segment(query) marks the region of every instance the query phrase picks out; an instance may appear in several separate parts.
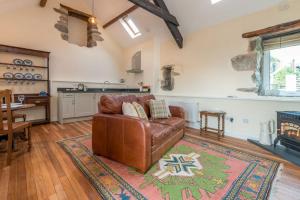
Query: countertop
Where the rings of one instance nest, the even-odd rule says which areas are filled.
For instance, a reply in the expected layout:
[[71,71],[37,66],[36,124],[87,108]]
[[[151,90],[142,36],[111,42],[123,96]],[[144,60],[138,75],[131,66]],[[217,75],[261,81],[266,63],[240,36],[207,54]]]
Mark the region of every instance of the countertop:
[[139,88],[89,88],[85,91],[77,90],[79,89],[69,88],[57,88],[57,92],[66,93],[150,93],[150,89],[147,91],[143,91],[141,92]]

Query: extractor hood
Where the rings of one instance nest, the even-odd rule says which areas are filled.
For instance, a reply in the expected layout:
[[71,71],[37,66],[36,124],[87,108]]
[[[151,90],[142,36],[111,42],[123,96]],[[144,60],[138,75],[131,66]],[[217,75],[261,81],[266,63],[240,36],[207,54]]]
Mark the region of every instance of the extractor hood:
[[134,73],[136,74],[143,73],[143,70],[141,68],[141,51],[137,51],[139,52],[136,52],[132,58],[132,69],[128,70],[127,69],[127,73]]

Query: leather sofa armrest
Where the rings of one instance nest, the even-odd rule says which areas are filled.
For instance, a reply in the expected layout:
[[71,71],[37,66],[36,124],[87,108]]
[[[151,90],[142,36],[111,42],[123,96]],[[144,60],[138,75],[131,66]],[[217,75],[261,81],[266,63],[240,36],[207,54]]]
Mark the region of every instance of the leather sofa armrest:
[[176,117],[180,118],[185,119],[185,114],[184,109],[178,106],[169,106],[169,107],[172,117]]
[[122,115],[117,115],[97,114],[93,117],[92,132],[92,147],[94,154],[106,157],[132,167],[143,173],[145,173],[151,165],[151,134],[148,129],[150,125],[149,122],[135,118]]

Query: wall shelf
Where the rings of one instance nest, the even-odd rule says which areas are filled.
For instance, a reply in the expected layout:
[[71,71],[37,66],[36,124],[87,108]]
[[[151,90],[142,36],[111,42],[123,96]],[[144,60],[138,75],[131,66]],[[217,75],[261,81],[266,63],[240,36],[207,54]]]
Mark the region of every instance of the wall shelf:
[[27,67],[31,68],[29,67],[34,68],[42,68],[46,69],[49,67],[44,66],[40,66],[30,65],[32,66],[28,65],[22,65],[18,64],[6,63],[0,62],[0,66],[5,67],[4,65],[8,66],[23,67]]
[[4,78],[0,78],[0,80],[11,81],[27,81],[31,82],[36,81],[45,82],[49,80],[45,80],[33,79],[18,79],[12,78],[14,79]]
[[[42,82],[46,83],[43,88],[38,88],[39,91],[35,91],[34,94],[27,94],[29,93],[21,94],[14,94],[15,102],[18,102],[18,95],[25,95],[25,103],[34,104],[38,107],[42,107],[45,111],[45,117],[37,120],[32,123],[36,124],[45,123],[50,123],[50,83],[49,74],[50,56],[50,52],[31,49],[19,47],[11,46],[0,44],[0,53],[6,53],[14,55],[16,54],[24,56],[31,56],[43,60],[45,64],[44,66],[38,65],[31,65],[31,66],[20,64],[21,65],[10,63],[8,60],[0,62],[0,67],[3,69],[5,66],[8,70],[10,65],[13,68],[18,67],[17,71],[18,70],[23,70],[20,68],[25,68],[24,72],[29,71],[26,69],[34,70],[35,68],[44,69],[47,71],[43,71],[43,79],[39,80],[40,79],[26,79],[24,78],[20,79],[12,78],[8,78],[0,77],[0,81],[7,81],[6,86],[5,84],[4,89],[11,88],[11,84],[9,82],[11,81],[16,83],[21,82]],[[24,83],[17,87],[23,87],[22,91],[27,91],[28,87],[33,87],[28,84]],[[44,90],[48,96],[40,96],[39,93]]]

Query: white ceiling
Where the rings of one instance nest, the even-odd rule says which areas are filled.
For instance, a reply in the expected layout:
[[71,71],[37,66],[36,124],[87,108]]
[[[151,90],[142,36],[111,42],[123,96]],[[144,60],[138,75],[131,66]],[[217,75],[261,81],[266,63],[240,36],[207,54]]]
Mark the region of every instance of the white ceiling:
[[[165,0],[166,3],[171,13],[178,18],[180,26],[179,28],[183,35],[185,35],[196,30],[238,17],[256,12],[278,4],[280,2],[287,2],[287,0],[224,0],[216,4],[212,5],[210,0]],[[130,14],[130,16],[141,30],[143,35],[135,39],[131,39],[129,35],[125,31],[119,22],[116,23],[106,29],[113,38],[123,47],[129,47],[142,41],[144,41],[156,35],[163,37],[172,37],[169,32],[164,22],[159,18],[140,8]],[[103,23],[107,22],[133,5],[133,4],[126,0],[95,0],[96,6],[96,15]]]
[[[210,0],[164,0],[170,11],[178,19],[180,26],[179,28],[184,37],[187,34],[196,30],[238,17],[259,11],[275,5],[281,2],[281,4],[287,4],[290,0],[223,0],[216,4],[212,5]],[[119,22],[115,23],[106,29],[106,30],[111,37],[124,48],[132,46],[155,36],[158,36],[162,38],[172,38],[172,37],[163,20],[140,8],[131,13],[130,16],[142,32],[142,36],[132,39],[130,37]],[[133,5],[132,3],[127,0],[95,0],[95,15],[103,24],[109,21]],[[20,8],[26,4],[37,5],[38,0],[0,0],[0,8],[1,14],[7,10]],[[92,0],[76,0],[86,4],[87,8],[91,8]],[[70,0],[63,0],[64,1],[73,2]],[[66,4],[72,7],[71,3]],[[61,2],[61,0],[56,1]]]

